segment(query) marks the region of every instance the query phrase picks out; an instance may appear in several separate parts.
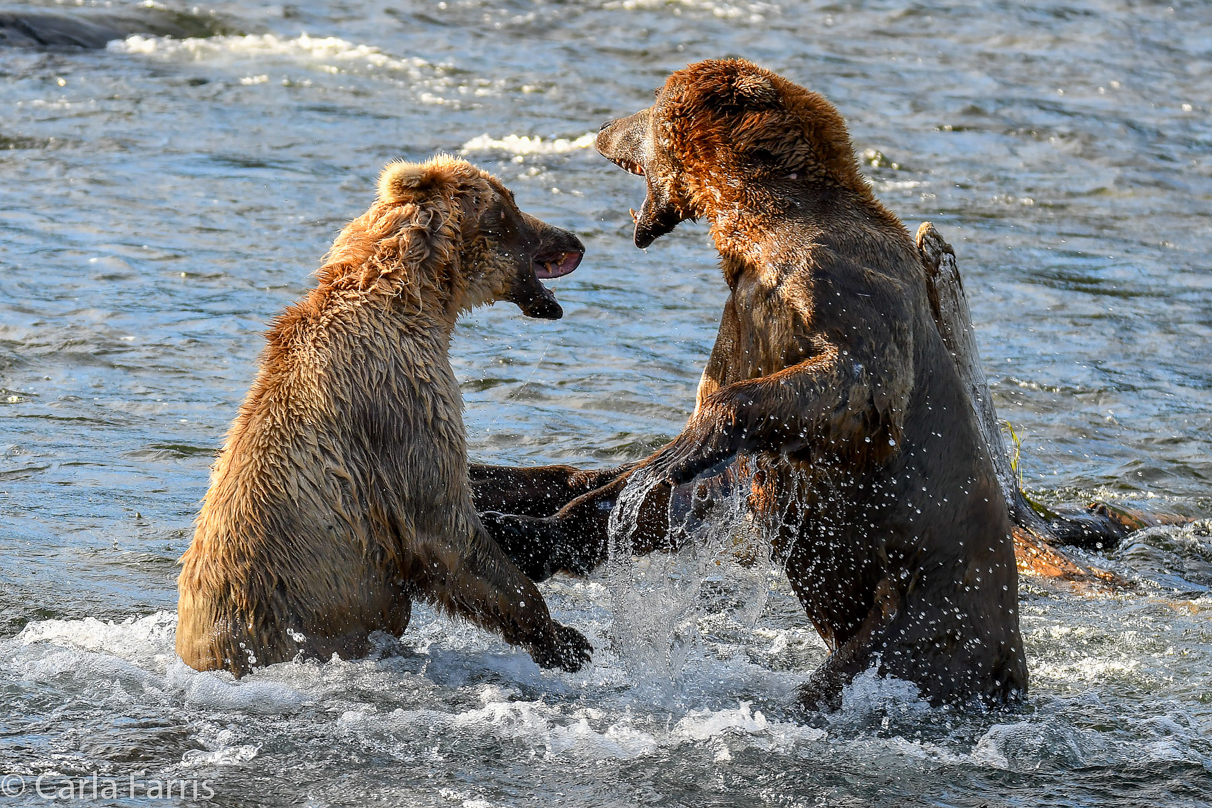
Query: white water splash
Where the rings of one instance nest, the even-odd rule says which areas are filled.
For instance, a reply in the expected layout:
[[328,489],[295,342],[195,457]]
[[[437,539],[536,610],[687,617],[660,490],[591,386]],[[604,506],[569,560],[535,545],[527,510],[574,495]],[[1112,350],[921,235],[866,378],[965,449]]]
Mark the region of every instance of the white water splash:
[[596,133],[590,132],[574,139],[560,138],[545,140],[540,137],[521,136],[510,134],[496,140],[486,133],[465,142],[460,149],[460,153],[465,155],[474,152],[501,151],[516,155],[545,154],[564,153],[592,148],[596,139]]
[[583,718],[569,726],[553,728],[547,746],[547,757],[578,757],[592,759],[627,759],[651,755],[657,751],[658,743],[651,734],[620,724],[613,724],[603,732],[593,731],[587,718]]
[[[708,613],[721,611],[722,604],[714,603],[703,585],[708,581],[730,583],[735,618],[751,627],[764,607],[769,588],[770,542],[751,520],[745,496],[749,479],[729,474],[730,485],[712,484],[724,475],[679,486],[670,497],[667,515],[673,552],[635,553],[635,533],[643,503],[661,482],[641,469],[632,476],[610,514],[607,571],[613,621],[611,633],[630,674],[641,684],[667,691],[678,682],[689,655],[699,641],[699,620]],[[711,502],[704,494],[713,488]]]

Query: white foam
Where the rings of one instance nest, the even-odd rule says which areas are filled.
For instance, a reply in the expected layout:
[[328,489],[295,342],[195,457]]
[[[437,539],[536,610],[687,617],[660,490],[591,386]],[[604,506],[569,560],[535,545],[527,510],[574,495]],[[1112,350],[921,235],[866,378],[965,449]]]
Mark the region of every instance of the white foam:
[[[198,672],[187,666],[174,652],[176,613],[158,612],[148,616],[128,619],[119,623],[88,618],[80,620],[49,620],[30,623],[11,642],[27,652],[12,660],[15,669],[25,680],[40,681],[67,675],[80,682],[93,682],[104,679],[133,680],[146,690],[164,694],[175,694],[191,705],[258,714],[282,713],[295,709],[305,701],[301,694],[283,683],[260,680],[261,671],[238,681],[228,672]],[[117,700],[127,700],[126,694],[114,691]]]
[[342,730],[357,736],[434,734],[446,737],[491,737],[528,743],[536,750],[543,750],[547,759],[600,760],[626,760],[655,755],[661,750],[691,743],[713,743],[722,748],[726,740],[770,750],[785,751],[799,743],[819,741],[828,736],[825,730],[768,720],[761,711],[754,711],[749,702],[742,702],[734,709],[691,711],[664,732],[655,733],[652,726],[637,725],[629,709],[621,713],[586,707],[568,713],[567,706],[539,701],[490,702],[483,707],[450,714],[439,709],[396,709],[380,716],[372,706],[361,705],[343,712],[335,722]]
[[[229,674],[193,672],[172,653],[174,613],[164,612],[119,622],[51,620],[28,624],[18,636],[0,641],[0,669],[9,680],[81,694],[89,703],[121,715],[157,712],[189,721],[193,749],[182,752],[173,770],[270,766],[257,715],[273,714],[273,725],[302,746],[337,736],[341,747],[381,749],[439,763],[496,741],[518,748],[538,765],[614,765],[611,761],[672,761],[705,755],[724,768],[744,749],[811,760],[834,754],[917,770],[923,765],[970,766],[1008,771],[1031,771],[1040,766],[1111,766],[1140,761],[1189,762],[1212,770],[1206,728],[1199,716],[1146,710],[1109,732],[1104,727],[1107,708],[1089,693],[1077,699],[1036,696],[1038,710],[1029,717],[995,715],[983,720],[1008,721],[988,727],[974,746],[956,737],[916,739],[912,730],[937,717],[909,683],[878,677],[873,669],[861,675],[843,692],[844,710],[829,717],[826,729],[775,721],[746,701],[726,701],[736,692],[763,692],[782,704],[791,701],[804,673],[771,672],[729,642],[689,660],[683,684],[660,710],[651,709],[614,649],[601,642],[600,658],[570,686],[565,675],[540,673],[528,656],[505,648],[497,638],[466,625],[435,618],[419,622],[416,634],[431,650],[380,659],[279,664],[237,680]],[[606,616],[601,582],[563,582],[554,603],[576,594]],[[738,638],[758,637],[762,647],[781,634],[764,629]],[[453,804],[478,803],[480,793],[450,794]],[[545,695],[527,702],[519,693],[536,690]],[[1060,629],[1055,639],[1070,640],[1074,633]]]
[[[84,652],[73,650],[58,650],[47,653],[35,653],[14,661],[13,669],[22,679],[33,682],[44,682],[62,677],[69,677],[82,682],[93,682],[118,679],[134,681],[144,686],[154,687],[160,683],[159,678],[136,665],[109,654]],[[129,701],[125,696],[119,696],[119,701]]]
[[926,760],[948,765],[957,765],[971,763],[972,759],[970,755],[958,754],[936,744],[923,741],[908,739],[898,735],[874,740],[873,744],[878,743],[883,747],[883,751],[891,752],[900,756],[918,760]]
[[727,731],[733,730],[749,734],[757,734],[765,732],[769,728],[769,723],[761,711],[751,712],[750,702],[740,702],[740,706],[735,710],[707,711],[693,711],[677,723],[675,730],[692,740],[705,740]]
[[458,732],[463,735],[488,736],[500,738],[529,740],[538,745],[545,744],[551,732],[552,720],[558,717],[558,711],[542,702],[509,701],[489,703],[482,708],[453,713],[432,709],[410,709],[398,708],[382,716],[377,715],[373,709],[364,705],[354,710],[347,710],[337,719],[337,724],[345,730],[359,734],[381,730],[413,732],[417,731],[451,733]]
[[226,711],[241,711],[256,714],[273,714],[289,712],[301,706],[305,700],[302,694],[287,685],[272,681],[257,681],[256,674],[237,680],[228,672],[197,672],[177,658],[167,668],[166,683],[169,688],[182,694],[187,704]]
[[493,804],[481,797],[471,797],[467,793],[448,788],[442,788],[438,790],[438,795],[446,800],[460,804],[464,808],[493,808]]
[[728,709],[716,711],[693,711],[677,722],[673,729],[674,735],[690,741],[707,741],[729,735],[742,735],[755,736],[768,740],[774,748],[785,750],[798,741],[818,741],[824,739],[828,733],[821,729],[793,724],[769,721],[761,711],[752,711],[750,702],[741,701],[736,709]]
[[973,763],[1003,770],[1032,771],[1046,761],[1070,768],[1089,766],[1111,766],[1152,762],[1189,762],[1212,769],[1212,759],[1207,758],[1207,739],[1199,722],[1181,711],[1135,719],[1123,717],[1116,721],[1122,729],[1108,732],[1095,716],[1102,713],[1100,701],[1084,699],[1072,702],[1058,700],[1054,705],[1081,715],[1072,722],[1068,717],[1043,714],[1041,718],[1009,724],[995,724],[983,734],[969,756]]
[[706,11],[717,17],[728,19],[741,20],[753,23],[765,21],[765,16],[780,13],[779,5],[767,2],[719,2],[715,0],[615,0],[604,5],[605,9],[640,10],[668,7],[672,7],[676,10],[683,8]]
[[184,753],[181,764],[186,767],[203,767],[240,765],[254,759],[260,751],[260,745],[240,745],[221,748],[213,751],[191,750]]
[[874,713],[923,714],[931,710],[929,703],[923,699],[917,686],[907,681],[878,675],[878,661],[872,667],[857,676],[842,691],[842,711],[834,720],[846,723],[865,720]]
[[158,655],[173,653],[177,617],[175,612],[162,611],[142,618],[131,617],[119,623],[88,617],[81,620],[49,620],[30,623],[14,638],[18,643],[27,646],[43,642],[84,651],[109,654],[131,662],[146,662]]
[[1046,759],[1062,759],[1072,766],[1087,766],[1086,756],[1079,740],[1079,733],[1071,727],[1065,727],[1055,722],[1043,723],[1026,721],[1012,724],[995,724],[980,738],[970,757],[975,763],[1002,770],[1030,770],[1037,767]]
[[335,37],[312,37],[305,33],[293,38],[285,38],[270,34],[178,39],[137,35],[108,43],[107,48],[111,51],[145,56],[168,61],[186,62],[233,61],[260,63],[282,61],[305,65],[329,73],[362,73],[378,71],[403,73],[418,79],[424,74],[422,69],[434,67],[423,59],[394,57],[384,53],[377,47],[357,44]]
[[496,139],[485,133],[464,143],[460,150],[461,154],[491,151],[501,151],[516,155],[545,154],[564,153],[591,148],[596,140],[596,133],[590,132],[574,139],[559,138],[546,140],[540,137],[520,136],[512,134]]
[[1120,678],[1139,673],[1140,661],[1122,653],[1118,659],[1100,659],[1093,657],[1087,657],[1067,662],[1055,662],[1045,661],[1036,665],[1032,675],[1041,679],[1045,678],[1063,682],[1083,682],[1087,683],[1102,682],[1114,677]]
[[547,757],[570,756],[597,759],[629,759],[654,754],[658,748],[657,740],[651,735],[622,724],[613,724],[602,734],[592,729],[587,718],[581,718],[577,723],[552,729],[547,745]]
[[391,734],[441,733],[446,736],[491,737],[528,742],[537,750],[544,749],[548,758],[565,757],[588,759],[629,759],[655,753],[659,745],[652,735],[631,727],[627,716],[599,732],[591,727],[590,720],[599,721],[603,715],[597,710],[580,711],[569,718],[560,708],[540,701],[505,701],[488,703],[482,708],[450,713],[432,709],[411,710],[399,708],[383,716],[376,715],[373,709],[365,706],[344,712],[337,720],[337,725],[345,731],[360,735],[385,731]]
[[493,702],[478,710],[472,710],[460,713],[453,717],[452,723],[454,727],[464,729],[489,729],[495,734],[502,737],[536,737],[546,733],[550,725],[546,714],[550,708],[538,702],[510,702]]

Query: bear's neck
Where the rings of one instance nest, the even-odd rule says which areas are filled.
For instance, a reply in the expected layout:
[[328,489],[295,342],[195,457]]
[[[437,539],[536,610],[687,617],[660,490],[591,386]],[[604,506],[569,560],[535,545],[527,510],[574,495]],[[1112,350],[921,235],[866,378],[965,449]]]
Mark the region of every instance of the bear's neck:
[[775,193],[756,194],[746,203],[707,212],[712,239],[723,260],[722,267],[728,287],[734,291],[741,276],[751,271],[759,273],[780,265],[813,263],[813,253],[823,249],[836,249],[839,244],[867,239],[873,236],[900,240],[911,247],[913,242],[900,220],[870,195],[860,195],[843,188],[835,188],[820,192],[784,195]]
[[405,293],[392,294],[380,289],[358,290],[322,284],[311,292],[305,300],[285,313],[267,336],[271,344],[310,343],[323,350],[346,344],[349,340],[375,343],[384,350],[397,350],[406,343],[425,344],[432,350],[444,353],[448,348],[458,312],[450,312],[447,301],[432,298],[420,300]]

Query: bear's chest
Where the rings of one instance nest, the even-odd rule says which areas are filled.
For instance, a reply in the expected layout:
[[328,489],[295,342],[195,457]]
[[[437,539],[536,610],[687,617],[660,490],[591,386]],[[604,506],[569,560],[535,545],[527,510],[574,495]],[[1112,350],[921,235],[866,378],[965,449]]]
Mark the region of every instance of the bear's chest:
[[726,324],[732,335],[729,378],[721,381],[726,384],[769,375],[802,362],[814,355],[811,337],[811,302],[805,299],[802,291],[791,288],[786,284],[769,284],[759,279],[746,277],[735,287],[724,316],[732,321]]

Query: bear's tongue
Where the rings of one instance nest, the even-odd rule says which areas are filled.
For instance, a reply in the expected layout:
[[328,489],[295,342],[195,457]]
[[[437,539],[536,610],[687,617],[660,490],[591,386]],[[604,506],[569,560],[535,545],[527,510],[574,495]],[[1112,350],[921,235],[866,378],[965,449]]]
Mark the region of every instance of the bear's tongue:
[[535,269],[536,277],[540,279],[549,279],[558,278],[573,272],[578,266],[584,254],[577,252],[562,252],[535,257]]

